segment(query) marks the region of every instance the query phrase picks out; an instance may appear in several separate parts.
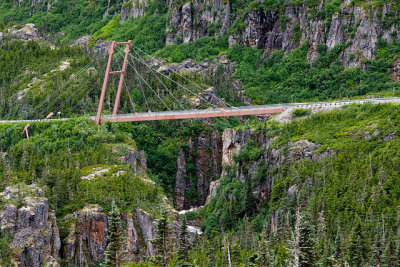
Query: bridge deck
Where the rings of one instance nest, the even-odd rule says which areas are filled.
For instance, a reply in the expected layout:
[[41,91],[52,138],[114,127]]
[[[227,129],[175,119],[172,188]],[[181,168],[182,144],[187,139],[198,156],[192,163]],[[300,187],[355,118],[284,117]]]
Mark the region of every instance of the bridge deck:
[[[216,108],[212,109],[176,111],[157,112],[145,113],[138,113],[114,115],[103,115],[101,121],[119,122],[142,121],[165,120],[199,118],[224,117],[250,115],[261,115],[279,113],[288,108],[313,108],[320,107],[337,106],[337,107],[353,103],[357,103],[361,104],[366,103],[372,103],[376,104],[381,103],[400,103],[400,98],[396,97],[391,98],[375,98],[367,99],[347,100],[323,102],[296,103],[255,106],[233,107],[220,109]],[[61,119],[37,120],[20,120],[0,121],[0,124],[17,123],[27,123],[39,121],[61,121],[70,119],[68,118],[59,118]],[[93,115],[92,120],[96,119]]]
[[119,122],[142,121],[167,120],[201,118],[224,117],[234,116],[253,115],[261,115],[277,113],[281,113],[284,109],[280,107],[252,108],[230,108],[195,110],[178,111],[158,112],[139,113],[131,114],[124,114],[113,116],[103,116],[101,121]]
[[235,116],[254,115],[262,115],[280,113],[289,108],[311,108],[329,106],[338,106],[347,105],[353,103],[377,103],[400,102],[400,98],[374,98],[372,99],[365,99],[322,102],[299,103],[279,104],[269,105],[251,106],[220,108],[196,110],[174,111],[129,114],[109,115],[102,116],[102,121],[117,122],[143,121],[166,120],[183,119],[200,118],[223,117]]

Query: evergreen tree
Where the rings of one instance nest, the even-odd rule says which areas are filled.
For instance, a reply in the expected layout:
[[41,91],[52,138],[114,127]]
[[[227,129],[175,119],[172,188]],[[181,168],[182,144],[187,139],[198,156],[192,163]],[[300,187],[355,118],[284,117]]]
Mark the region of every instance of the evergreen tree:
[[172,227],[169,224],[169,212],[166,210],[162,210],[160,218],[156,220],[156,231],[157,237],[151,241],[155,246],[155,257],[152,259],[153,263],[164,266],[167,266],[172,254],[172,244],[171,240],[170,235],[172,231]]
[[125,239],[125,234],[122,223],[120,215],[120,211],[114,201],[112,202],[111,210],[109,214],[109,241],[105,255],[105,261],[103,265],[108,267],[121,266],[123,259],[124,254],[126,253],[125,248],[126,248]]
[[340,227],[338,227],[337,233],[335,238],[334,251],[333,257],[336,263],[336,264],[341,266],[343,263],[343,258],[342,243],[342,239]]
[[396,245],[393,239],[391,234],[390,234],[387,239],[385,248],[383,252],[382,259],[382,266],[388,267],[391,266],[399,266],[400,264],[398,261],[396,253]]
[[373,236],[374,238],[372,246],[371,261],[370,259],[371,264],[372,264],[376,266],[380,266],[382,262],[382,256],[384,248],[384,234],[382,225],[380,221],[379,221],[374,224],[376,224],[376,228]]
[[352,231],[350,238],[348,249],[348,261],[351,267],[352,266],[363,266],[367,260],[368,259],[369,247],[369,243],[367,239],[364,231],[363,226],[359,218],[357,216],[356,221],[356,223]]
[[299,266],[313,266],[316,261],[315,244],[316,246],[315,237],[315,230],[313,225],[310,220],[308,212],[301,217],[300,232],[299,230],[300,235],[299,244],[300,253],[299,262]]
[[266,231],[265,230],[261,236],[259,244],[257,249],[255,263],[259,266],[272,266],[273,262],[273,255],[271,252],[271,247],[270,242],[266,233]]
[[185,216],[182,220],[182,221],[179,232],[178,246],[178,250],[177,250],[179,265],[182,266],[188,266],[187,260],[187,256],[189,247],[189,243],[187,241],[187,234],[188,236],[187,227],[187,221]]
[[400,241],[399,237],[397,237],[395,243],[396,245],[395,258],[396,256],[396,260],[399,264],[400,262]]
[[301,212],[301,207],[305,207],[304,199],[300,204],[300,192],[297,196],[297,201],[295,230],[295,239],[293,244],[294,264],[296,266],[311,266],[315,265],[316,261],[316,253],[315,248],[316,244],[315,237],[315,229],[309,217],[310,216],[308,212]]
[[253,193],[253,188],[252,183],[250,178],[247,178],[245,182],[244,191],[245,191],[244,194],[242,207],[245,208],[241,211],[246,215],[250,216],[254,213],[256,200]]

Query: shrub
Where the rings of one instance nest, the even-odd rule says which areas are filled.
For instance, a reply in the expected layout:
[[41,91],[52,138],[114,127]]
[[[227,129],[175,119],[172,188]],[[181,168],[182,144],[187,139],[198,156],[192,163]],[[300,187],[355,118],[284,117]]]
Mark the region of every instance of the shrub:
[[298,108],[300,109],[294,109],[292,112],[292,117],[294,117],[294,118],[307,116],[311,114],[311,109],[304,109]]

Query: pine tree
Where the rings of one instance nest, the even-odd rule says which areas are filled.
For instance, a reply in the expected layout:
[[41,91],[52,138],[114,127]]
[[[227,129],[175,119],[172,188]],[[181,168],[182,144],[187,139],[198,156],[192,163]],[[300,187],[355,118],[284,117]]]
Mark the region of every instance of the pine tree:
[[363,266],[368,258],[369,249],[368,244],[369,246],[369,242],[367,241],[363,226],[359,218],[357,217],[355,226],[354,227],[351,234],[348,249],[348,261],[351,267],[352,266]]
[[186,262],[189,247],[189,243],[187,241],[187,234],[188,236],[187,227],[187,221],[185,216],[182,220],[182,223],[180,227],[179,233],[178,246],[178,250],[177,250],[179,265],[182,266],[186,266],[190,265]]
[[395,254],[396,260],[399,264],[400,262],[400,239],[398,236],[395,240],[396,249]]
[[167,266],[169,261],[171,257],[172,247],[170,236],[172,229],[169,223],[169,211],[163,210],[160,218],[156,220],[156,231],[157,237],[151,241],[155,246],[155,257],[152,259],[153,263],[164,266]]
[[255,261],[258,266],[272,266],[273,262],[273,256],[271,252],[271,248],[270,241],[268,241],[268,237],[266,233],[266,231],[265,230],[261,236],[259,244],[257,250],[256,257]]
[[391,266],[399,266],[400,263],[398,262],[397,261],[396,249],[396,245],[393,239],[391,233],[388,237],[385,248],[383,252],[382,259],[382,266],[388,267]]
[[295,239],[293,243],[294,265],[296,266],[311,266],[315,265],[316,261],[316,255],[315,248],[316,244],[315,239],[315,231],[314,227],[311,222],[308,212],[301,212],[300,208],[305,207],[305,203],[300,203],[300,193],[297,196],[296,220],[295,227]]
[[123,262],[123,257],[126,252],[125,247],[126,249],[125,238],[125,233],[124,231],[119,208],[117,206],[113,200],[111,210],[109,214],[109,242],[105,253],[106,257],[103,266],[116,267],[120,266]]
[[335,239],[334,249],[334,253],[333,257],[337,265],[338,264],[340,267],[343,263],[343,259],[342,244],[342,239],[340,227],[338,227],[337,233]]
[[384,248],[384,236],[383,227],[380,221],[376,223],[376,228],[373,236],[374,236],[373,244],[372,249],[371,258],[370,263],[376,266],[380,266],[382,262],[382,256]]
[[251,216],[254,212],[254,206],[256,202],[253,192],[253,190],[252,183],[250,178],[247,178],[245,182],[245,186],[244,190],[245,190],[244,194],[242,207],[244,208],[242,212],[245,215]]
[[306,213],[302,216],[301,220],[300,229],[299,250],[300,248],[299,266],[312,266],[315,264],[316,260],[315,245],[316,245],[315,238],[315,230],[309,218],[309,215],[310,214]]

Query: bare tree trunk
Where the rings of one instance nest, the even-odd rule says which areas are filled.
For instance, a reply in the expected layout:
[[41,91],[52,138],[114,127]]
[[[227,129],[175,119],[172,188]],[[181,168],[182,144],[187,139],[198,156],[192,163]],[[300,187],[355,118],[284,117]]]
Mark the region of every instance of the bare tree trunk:
[[294,266],[296,267],[300,266],[300,250],[299,246],[300,240],[300,226],[301,220],[299,202],[299,194],[297,194],[297,198],[296,217],[295,231],[294,250]]
[[232,267],[231,263],[230,252],[230,248],[229,241],[227,245],[228,253],[228,263],[229,267]]

